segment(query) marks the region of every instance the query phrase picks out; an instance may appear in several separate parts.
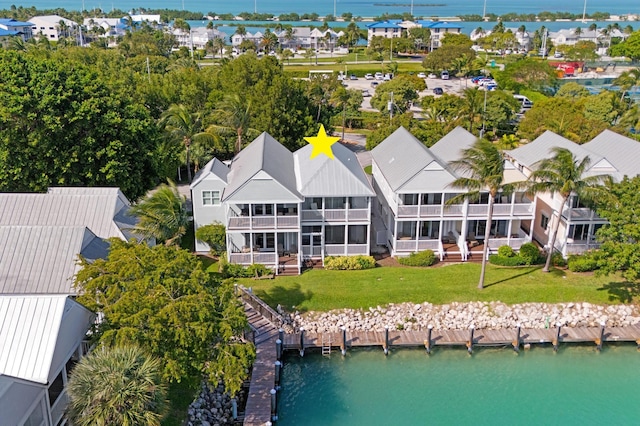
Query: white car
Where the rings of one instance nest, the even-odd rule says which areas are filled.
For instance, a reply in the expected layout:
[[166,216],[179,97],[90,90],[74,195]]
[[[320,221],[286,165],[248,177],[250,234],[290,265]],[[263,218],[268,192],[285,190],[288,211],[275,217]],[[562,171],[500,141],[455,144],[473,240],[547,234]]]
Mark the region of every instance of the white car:
[[380,72],[376,72],[375,75],[375,79],[378,80],[382,80],[384,79],[384,75]]
[[447,71],[442,71],[441,74],[441,79],[444,80],[448,80],[449,78],[449,72]]
[[426,74],[423,72],[421,72],[417,74],[418,79],[419,78],[424,78],[422,79],[426,78]]
[[373,80],[374,78],[374,77],[371,73],[367,73],[365,76],[365,79],[368,80]]

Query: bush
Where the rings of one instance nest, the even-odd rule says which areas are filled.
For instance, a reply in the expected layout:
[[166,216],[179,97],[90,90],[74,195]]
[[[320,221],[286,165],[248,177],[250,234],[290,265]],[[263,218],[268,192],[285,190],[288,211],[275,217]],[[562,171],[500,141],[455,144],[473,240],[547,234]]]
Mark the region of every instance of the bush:
[[324,258],[324,268],[328,270],[357,270],[370,269],[375,267],[375,259],[371,256],[358,255],[356,256],[329,256]]
[[398,260],[399,263],[406,266],[421,266],[425,267],[427,266],[431,266],[436,263],[437,259],[432,249],[419,252],[415,253],[411,253],[408,257],[399,257]]
[[569,257],[568,262],[568,267],[570,271],[575,272],[586,272],[593,271],[599,268],[597,256],[592,253],[588,252],[582,255],[573,255]]
[[502,256],[499,254],[493,254],[489,256],[489,263],[500,266],[507,266],[512,267],[517,266],[528,265],[527,261],[518,255],[510,256]]
[[218,222],[203,226],[197,229],[195,233],[196,239],[205,243],[210,246],[210,254],[214,256],[218,256],[226,250],[226,231],[225,226]]
[[247,271],[242,265],[224,262],[225,263],[221,262],[219,270],[223,278],[236,278],[251,277]]
[[252,264],[246,268],[246,272],[247,276],[254,277],[260,277],[272,274],[273,272],[271,269],[262,264]]
[[540,251],[537,246],[533,243],[524,243],[520,248],[519,252],[519,256],[524,260],[526,265],[531,265],[540,263],[541,258]]
[[562,267],[567,266],[567,262],[565,258],[563,257],[561,253],[557,252],[552,253],[551,263],[552,265],[558,267]]
[[504,245],[499,247],[498,251],[498,255],[502,257],[514,257],[516,254],[514,250],[508,245]]

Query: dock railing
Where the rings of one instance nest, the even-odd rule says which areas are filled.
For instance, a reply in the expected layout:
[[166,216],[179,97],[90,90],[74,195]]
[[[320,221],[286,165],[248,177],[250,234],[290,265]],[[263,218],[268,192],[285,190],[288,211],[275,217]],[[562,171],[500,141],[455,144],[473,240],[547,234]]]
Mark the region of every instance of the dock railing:
[[247,303],[251,306],[266,319],[272,323],[275,326],[279,328],[283,326],[285,322],[283,317],[264,302],[252,293],[251,289],[248,289],[241,285],[235,284],[235,290],[236,296],[240,298],[242,301]]

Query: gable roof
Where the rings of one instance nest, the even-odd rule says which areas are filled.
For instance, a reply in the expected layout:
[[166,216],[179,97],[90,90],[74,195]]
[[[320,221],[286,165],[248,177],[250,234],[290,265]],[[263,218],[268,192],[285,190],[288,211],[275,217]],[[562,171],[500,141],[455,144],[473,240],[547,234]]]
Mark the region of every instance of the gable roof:
[[[626,175],[632,177],[640,174],[640,166],[639,162],[640,156],[640,142],[634,140],[609,130],[605,130],[591,141],[582,145],[582,147],[600,156],[616,169],[616,173],[611,174],[615,179],[619,180]],[[592,161],[592,169],[596,169],[600,166],[605,166],[604,161],[596,162]]]
[[371,151],[372,157],[391,189],[396,192],[408,192],[420,190],[442,189],[449,185],[456,178],[443,161],[438,158],[425,146],[408,131],[404,127],[400,127]]
[[80,226],[89,228],[95,235],[101,238],[109,238],[114,237],[126,240],[133,236],[127,229],[136,223],[136,218],[128,214],[129,208],[129,202],[118,188],[62,188],[50,188],[48,193],[44,194],[34,193],[0,193],[0,226],[22,225],[27,226]]
[[395,22],[387,21],[381,21],[366,25],[369,29],[383,28],[402,29],[402,27]]
[[591,159],[591,165],[602,159],[600,157],[589,151],[577,144],[565,138],[550,131],[545,131],[543,134],[531,142],[513,150],[506,151],[507,155],[515,160],[521,165],[533,170],[535,164],[543,159],[551,157],[553,148],[564,148],[570,150],[579,161],[588,155]]
[[229,167],[221,161],[214,157],[214,158],[207,163],[204,167],[197,172],[190,186],[190,189],[194,189],[199,183],[205,180],[213,178],[214,179],[218,179],[226,183],[228,182]]
[[301,148],[294,153],[295,168],[298,191],[305,196],[371,196],[375,194],[356,156],[350,149],[339,143],[334,143],[331,148],[335,158],[331,159],[325,155],[320,155],[312,159],[310,158],[313,146],[309,144]]
[[266,201],[277,202],[297,202],[302,200],[302,195],[297,191],[293,154],[285,147],[268,134],[264,132],[240,152],[236,156],[231,164],[228,176],[228,184],[223,193],[222,200],[238,202]]
[[460,159],[462,155],[462,151],[469,148],[478,140],[476,136],[459,126],[458,126],[442,138],[430,148],[431,152],[445,162],[450,163]]
[[0,226],[0,294],[77,294],[73,284],[73,278],[80,268],[76,261],[78,253],[90,261],[108,257],[109,243],[97,237],[85,227],[12,226]]
[[55,378],[56,371],[83,339],[95,315],[66,295],[43,295],[39,296],[29,295],[0,295],[0,368],[0,374],[43,384],[51,383]]

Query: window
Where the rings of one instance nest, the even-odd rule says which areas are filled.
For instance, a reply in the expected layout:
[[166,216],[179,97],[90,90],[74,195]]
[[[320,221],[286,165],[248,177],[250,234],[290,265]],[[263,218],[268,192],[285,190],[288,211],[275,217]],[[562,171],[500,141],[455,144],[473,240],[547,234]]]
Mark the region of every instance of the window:
[[345,244],[345,226],[325,226],[325,244]]
[[273,205],[271,204],[254,204],[253,207],[253,215],[256,216],[273,216]]
[[322,198],[318,197],[312,197],[310,198],[305,198],[305,200],[303,204],[303,210],[319,210],[323,209]]
[[49,400],[52,407],[64,389],[64,384],[63,380],[62,371],[61,371],[48,388]]
[[344,197],[329,197],[325,199],[326,205],[325,209],[344,209],[345,207],[346,201]]
[[587,240],[588,234],[589,224],[580,224],[578,225],[570,225],[569,230],[568,238],[573,238],[571,239],[581,241],[583,240]]
[[348,228],[348,244],[366,244],[367,240],[367,225],[350,225]]
[[548,228],[549,222],[549,217],[543,213],[541,215],[540,222],[540,226],[541,228],[546,230]]
[[425,205],[440,205],[442,202],[442,194],[440,193],[429,193],[425,194],[422,194],[422,204]]
[[24,426],[41,426],[44,422],[44,416],[42,400],[34,409],[24,424]]
[[368,202],[366,197],[350,197],[349,202],[351,210],[352,209],[367,209],[368,205]]
[[425,237],[431,239],[438,239],[439,234],[440,222],[438,221],[423,221],[422,224],[420,234],[421,237]]
[[418,203],[418,194],[401,194],[400,197],[403,205],[417,205]]
[[205,205],[220,205],[220,192],[218,191],[202,191],[202,204]]

